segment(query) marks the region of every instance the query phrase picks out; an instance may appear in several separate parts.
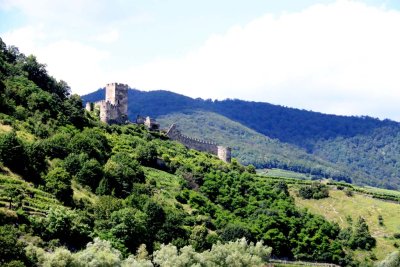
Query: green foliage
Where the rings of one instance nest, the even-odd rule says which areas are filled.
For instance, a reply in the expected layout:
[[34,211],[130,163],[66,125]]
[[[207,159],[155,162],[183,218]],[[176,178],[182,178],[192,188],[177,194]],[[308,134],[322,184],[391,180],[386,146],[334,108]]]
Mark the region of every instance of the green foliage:
[[400,266],[400,252],[398,251],[396,251],[390,254],[382,261],[377,264],[376,267],[393,267]]
[[103,234],[117,247],[124,253],[127,253],[127,251],[134,252],[138,248],[141,243],[146,243],[147,239],[148,229],[146,229],[147,215],[139,210],[131,208],[125,208],[120,210],[116,211],[111,214],[111,229]]
[[45,176],[45,185],[48,191],[54,194],[58,200],[59,200],[66,204],[71,204],[72,200],[72,196],[73,192],[71,188],[71,181],[72,177],[71,176],[64,168],[60,167],[55,167],[54,169],[50,170],[48,174]]
[[199,226],[196,226],[194,227],[190,236],[190,245],[197,251],[202,251],[209,248],[209,244],[208,244],[206,239],[208,232],[207,228],[203,225]]
[[[104,173],[106,181],[102,183],[107,183],[113,193],[119,197],[125,197],[129,195],[132,191],[133,183],[139,183],[144,182],[144,174],[139,164],[131,155],[127,153],[122,152],[114,155],[108,160],[104,167]],[[106,190],[109,191],[109,189]]]
[[137,155],[137,159],[142,165],[149,166],[155,166],[157,157],[157,152],[156,148],[154,144],[150,142],[151,143],[147,143],[143,144],[137,146],[136,151]]
[[248,240],[251,239],[251,234],[249,230],[247,228],[240,225],[234,224],[229,224],[223,229],[220,235],[220,237],[223,241],[227,242],[230,241],[234,241],[238,239],[245,238]]
[[93,191],[96,189],[99,184],[99,183],[103,176],[103,171],[102,167],[99,162],[95,159],[91,159],[86,161],[85,161],[76,175],[76,178],[79,183],[89,186]]
[[193,248],[189,246],[182,248],[179,251],[174,245],[162,245],[160,250],[154,253],[154,262],[160,266],[227,266],[264,266],[267,262],[271,253],[271,248],[265,246],[260,242],[255,244],[251,243],[250,244],[244,239],[231,242],[224,244],[219,243],[212,246],[211,250],[200,253],[195,252]]
[[50,208],[50,209],[47,215],[44,219],[40,218],[35,219],[37,224],[37,231],[43,231],[44,228],[44,233],[43,237],[47,240],[55,239],[60,240],[63,244],[67,244],[75,248],[81,248],[85,244],[91,240],[90,236],[91,230],[92,232],[91,222],[87,215],[83,212],[71,210],[67,208],[63,207],[59,207],[55,208]]
[[[254,166],[243,167],[236,159],[230,165],[209,154],[187,149],[183,145],[167,140],[163,133],[149,132],[140,125],[104,125],[83,110],[79,97],[69,95],[67,85],[48,76],[45,66],[32,57],[26,57],[15,50],[0,44],[0,87],[2,158],[0,180],[0,205],[15,215],[0,220],[6,224],[17,223],[22,231],[16,235],[27,241],[26,250],[32,265],[45,266],[84,266],[89,263],[98,266],[126,266],[130,265],[148,266],[152,264],[143,251],[143,243],[154,258],[154,264],[169,266],[161,260],[167,253],[163,248],[174,251],[175,259],[190,264],[198,263],[202,266],[258,266],[267,262],[271,250],[260,243],[250,245],[244,240],[233,242],[236,238],[246,237],[250,240],[263,242],[273,249],[274,257],[330,262],[347,265],[351,260],[347,250],[337,237],[340,231],[338,226],[296,207],[287,185],[295,181],[271,179],[256,175]],[[309,155],[302,150],[259,135],[243,127],[234,131],[234,135],[253,142],[248,151],[262,145],[264,150],[259,162],[265,162],[265,155],[271,166],[280,165],[288,169],[300,170],[310,176],[329,176],[340,177],[344,173],[334,165]],[[360,223],[359,230],[350,233],[354,240],[364,242],[365,227]],[[97,237],[104,241],[96,240],[84,250],[83,245]],[[141,248],[140,256],[127,256]],[[215,135],[219,138],[234,142],[233,138]],[[61,206],[54,196],[70,207]],[[162,158],[163,164],[156,163],[158,157]],[[296,162],[286,155],[295,155]],[[211,129],[220,131],[210,122]],[[305,181],[296,180],[299,186]]]
[[11,132],[0,136],[0,161],[2,162],[12,170],[22,174],[24,170],[23,170],[21,165],[26,161],[25,155],[25,151],[24,146],[20,139],[17,137],[15,132]]
[[359,217],[355,225],[354,226],[351,218],[349,216],[348,221],[350,225],[348,228],[342,230],[339,237],[343,240],[341,241],[353,249],[358,249],[371,250],[376,244],[376,240],[370,234],[368,225],[363,217]]
[[14,264],[9,263],[14,260],[21,260],[26,262],[26,259],[24,251],[24,246],[18,238],[20,234],[18,230],[12,226],[8,225],[0,226],[0,265],[3,266],[8,263],[8,266],[19,266]]
[[[352,181],[358,184],[364,184],[394,189],[399,188],[399,174],[400,169],[397,163],[399,156],[399,123],[388,120],[380,120],[369,117],[349,117],[324,114],[263,103],[248,102],[239,100],[210,101],[199,99],[195,99],[165,91],[142,92],[137,90],[131,90],[130,95],[129,115],[146,114],[156,118],[160,122],[162,127],[166,127],[176,122],[185,134],[199,138],[206,139],[234,147],[234,156],[240,159],[241,163],[247,164],[251,163],[258,167],[279,168],[296,171],[309,175],[320,177],[330,177],[340,180]],[[104,91],[98,91],[83,97],[85,100],[96,101],[104,98]]]
[[327,186],[317,182],[314,183],[310,185],[312,186],[302,186],[299,190],[299,196],[300,196],[305,199],[320,199],[324,198],[329,197],[329,190]]
[[73,136],[69,144],[69,147],[73,153],[79,154],[81,153],[85,153],[91,158],[96,158],[99,162],[104,163],[109,154],[110,148],[107,140],[104,134],[100,131],[96,129],[91,129],[87,128]]

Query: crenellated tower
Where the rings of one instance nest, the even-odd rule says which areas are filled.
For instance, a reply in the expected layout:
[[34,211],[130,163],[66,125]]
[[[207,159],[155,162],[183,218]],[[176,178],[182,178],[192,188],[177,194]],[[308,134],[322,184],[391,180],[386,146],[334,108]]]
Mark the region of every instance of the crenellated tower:
[[[124,84],[116,83],[110,83],[106,85],[105,92],[105,100],[99,101],[94,103],[94,106],[98,107],[100,112],[100,120],[108,124],[112,124],[115,123],[120,124],[125,123],[128,119],[128,85]],[[86,109],[89,111],[93,110],[93,106],[91,103],[86,105]]]

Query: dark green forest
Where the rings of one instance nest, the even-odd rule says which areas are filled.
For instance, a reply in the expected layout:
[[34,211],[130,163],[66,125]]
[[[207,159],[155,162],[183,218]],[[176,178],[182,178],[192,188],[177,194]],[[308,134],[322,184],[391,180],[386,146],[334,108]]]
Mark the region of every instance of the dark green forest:
[[[351,230],[345,229],[305,210],[297,208],[285,181],[267,180],[257,175],[253,166],[243,166],[234,159],[230,164],[220,161],[216,156],[188,149],[178,143],[171,141],[161,132],[149,132],[142,124],[108,125],[101,123],[95,115],[84,110],[79,96],[71,94],[67,84],[48,75],[45,65],[38,62],[34,56],[26,56],[13,47],[7,47],[0,39],[0,266],[192,266],[232,266],[232,262],[240,262],[241,266],[264,266],[270,257],[335,263],[347,266],[358,265],[352,256],[354,249],[368,250],[374,245],[366,225],[361,221]],[[163,106],[174,106],[167,100]],[[369,246],[364,245],[367,238]]]
[[[330,177],[339,180],[351,181],[360,185],[368,185],[394,189],[400,189],[400,152],[398,148],[400,127],[399,123],[391,120],[381,120],[365,116],[363,117],[330,115],[258,102],[251,102],[234,99],[214,100],[193,99],[185,96],[162,90],[147,92],[131,89],[129,93],[129,116],[133,121],[138,114],[151,116],[159,120],[165,128],[170,123],[176,122],[183,133],[234,147],[234,155],[244,164],[252,164],[259,168],[281,168],[305,173],[317,178]],[[93,93],[82,97],[84,101],[92,101],[102,99],[105,91],[101,89]],[[283,158],[276,155],[285,155]]]

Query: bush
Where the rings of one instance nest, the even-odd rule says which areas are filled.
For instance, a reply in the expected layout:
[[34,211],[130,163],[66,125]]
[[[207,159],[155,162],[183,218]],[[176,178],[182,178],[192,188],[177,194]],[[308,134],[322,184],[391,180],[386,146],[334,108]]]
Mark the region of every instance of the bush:
[[329,190],[327,186],[317,182],[315,183],[314,183],[310,186],[304,186],[300,188],[299,192],[299,196],[300,196],[305,199],[320,199],[324,198],[329,197]]

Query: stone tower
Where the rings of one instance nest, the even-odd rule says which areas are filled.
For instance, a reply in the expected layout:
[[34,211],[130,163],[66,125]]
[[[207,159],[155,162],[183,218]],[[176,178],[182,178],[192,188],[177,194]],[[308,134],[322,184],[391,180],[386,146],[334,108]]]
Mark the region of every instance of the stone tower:
[[124,84],[116,83],[110,83],[106,85],[106,96],[105,100],[106,102],[110,102],[110,104],[114,105],[119,108],[118,109],[120,114],[123,114],[127,115],[128,109],[128,85]]
[[126,123],[128,119],[127,112],[128,114],[128,85],[116,83],[110,83],[106,85],[106,95],[105,100],[100,101],[93,103],[87,103],[85,108],[89,111],[93,111],[94,106],[99,108],[100,114],[100,120],[108,124],[115,124],[113,123],[121,124]]

